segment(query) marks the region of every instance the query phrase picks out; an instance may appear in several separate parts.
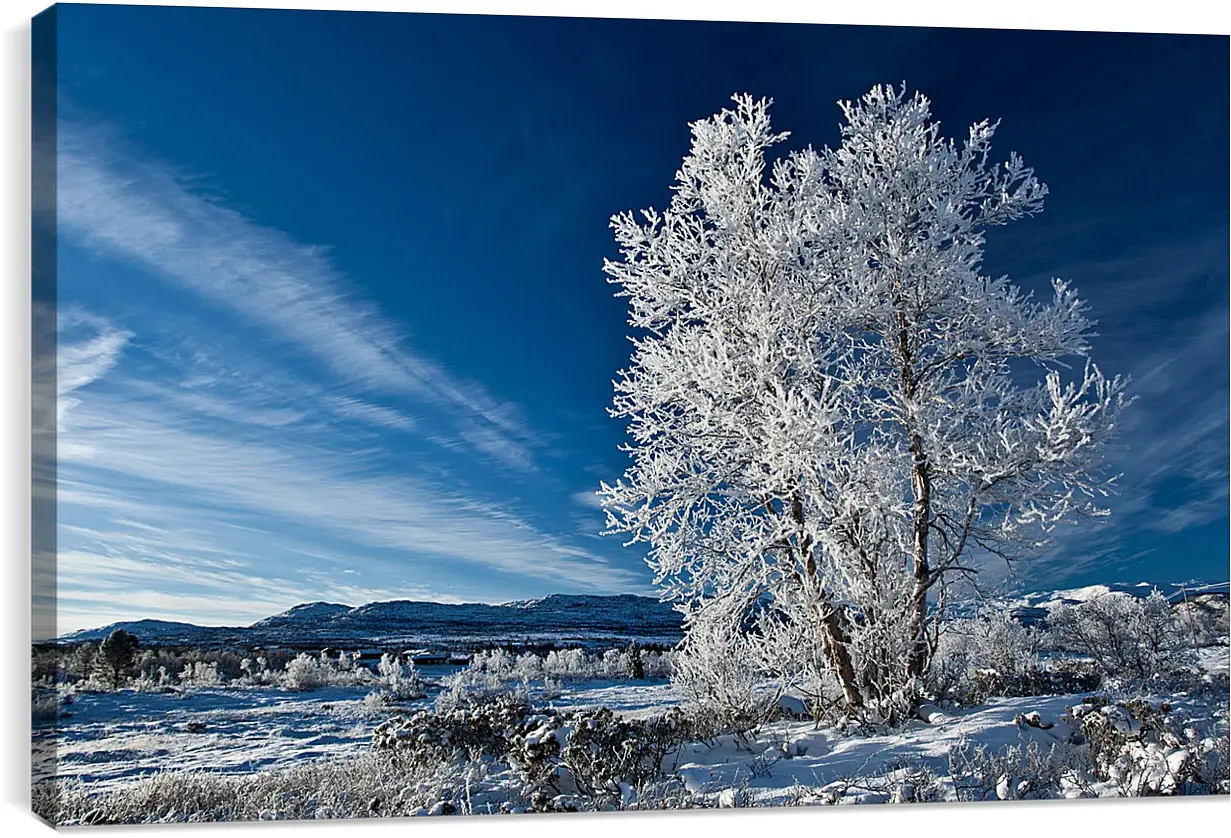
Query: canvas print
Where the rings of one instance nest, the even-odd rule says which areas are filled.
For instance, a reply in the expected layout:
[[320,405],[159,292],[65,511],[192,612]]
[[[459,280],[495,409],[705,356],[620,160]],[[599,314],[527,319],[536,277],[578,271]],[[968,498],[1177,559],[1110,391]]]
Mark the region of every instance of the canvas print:
[[487,815],[886,804],[1228,795],[1228,37],[1220,36],[60,4],[33,20],[34,395],[33,810],[55,825]]

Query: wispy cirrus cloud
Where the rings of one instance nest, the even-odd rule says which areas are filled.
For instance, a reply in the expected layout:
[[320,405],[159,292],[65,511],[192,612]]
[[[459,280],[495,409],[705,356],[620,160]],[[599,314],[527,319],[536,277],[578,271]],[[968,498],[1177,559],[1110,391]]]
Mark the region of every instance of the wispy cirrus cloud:
[[578,505],[588,509],[599,510],[603,508],[602,502],[600,497],[596,491],[584,491],[575,493],[571,496],[574,502]]
[[1032,577],[1060,581],[1095,571],[1141,573],[1143,564],[1167,564],[1168,537],[1227,519],[1231,422],[1231,386],[1227,358],[1230,342],[1226,296],[1195,306],[1178,327],[1156,336],[1153,352],[1136,357],[1109,358],[1108,368],[1131,374],[1130,390],[1138,400],[1123,413],[1117,449],[1111,452],[1113,468],[1121,473],[1116,494],[1104,503],[1113,513],[1099,526],[1064,527],[1056,532],[1056,545],[1031,572]]
[[[123,329],[116,328],[103,319],[95,317],[77,309],[68,308],[59,312],[57,329],[61,336],[55,359],[56,377],[55,427],[63,432],[66,413],[81,401],[73,393],[103,376],[114,366],[120,354],[132,335]],[[51,429],[51,406],[38,403],[35,399],[35,431]],[[87,329],[88,337],[75,341],[70,339],[80,332]]]
[[[434,479],[427,471],[390,468],[391,452],[356,439],[331,417],[338,410],[366,423],[396,421],[397,414],[374,416],[368,402],[310,394],[296,411],[284,411],[287,422],[269,420],[264,388],[252,400],[244,387],[205,397],[181,385],[200,356],[189,354],[185,370],[169,370],[165,382],[132,376],[121,355],[145,352],[124,342],[110,350],[104,336],[127,333],[101,317],[79,319],[90,327],[60,345],[65,358],[80,360],[72,419],[60,430],[58,492],[61,550],[57,567],[60,629],[70,630],[115,617],[152,616],[212,623],[254,620],[303,601],[324,598],[356,602],[380,598],[504,600],[492,577],[547,590],[617,591],[641,587],[635,574],[522,518],[503,501]],[[357,569],[367,584],[343,581],[345,571]]]
[[98,397],[80,410],[74,422],[64,463],[174,488],[202,500],[234,506],[322,530],[331,531],[355,543],[398,550],[428,558],[456,562],[593,589],[615,588],[631,580],[624,571],[608,568],[600,557],[579,551],[515,517],[409,475],[371,474],[371,464],[353,456],[285,442],[258,443],[180,427],[176,418],[153,404]]
[[[318,361],[342,383],[365,390],[424,400],[452,412],[459,426],[455,435],[472,446],[473,450],[519,470],[533,468],[536,440],[513,405],[493,397],[481,384],[460,379],[406,344],[396,324],[351,289],[347,280],[329,261],[324,248],[302,244],[279,230],[260,225],[215,198],[194,189],[169,166],[142,159],[106,129],[62,119],[59,135],[57,212],[60,229],[86,245],[131,260],[270,331]],[[366,417],[388,427],[406,422],[375,406],[364,411]],[[346,407],[354,417],[363,407],[352,403]]]
[[[75,248],[132,265],[198,297],[205,305],[165,312],[118,306],[110,320],[78,310],[73,322],[61,320],[61,405],[72,410],[60,427],[57,501],[61,514],[57,612],[61,631],[140,615],[216,624],[251,621],[301,602],[323,598],[357,603],[384,598],[495,601],[543,591],[623,592],[645,587],[638,574],[524,516],[516,498],[454,481],[454,468],[487,478],[493,463],[517,476],[537,471],[541,437],[530,430],[518,406],[497,398],[482,384],[454,375],[406,343],[399,324],[358,295],[321,248],[308,246],[225,205],[164,164],[144,159],[103,129],[69,121],[61,123],[57,211],[62,234]],[[443,448],[457,457],[427,456]]]
[[330,410],[338,416],[365,422],[376,426],[409,432],[415,428],[416,424],[413,419],[403,413],[393,409],[347,396],[326,396],[323,400]]

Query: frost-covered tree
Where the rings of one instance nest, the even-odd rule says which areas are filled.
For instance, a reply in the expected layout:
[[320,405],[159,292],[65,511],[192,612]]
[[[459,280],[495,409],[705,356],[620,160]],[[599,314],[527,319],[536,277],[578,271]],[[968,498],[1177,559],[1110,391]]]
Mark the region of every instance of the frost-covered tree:
[[611,220],[622,254],[604,268],[629,303],[634,336],[631,363],[617,381],[613,415],[629,421],[631,468],[602,494],[610,530],[649,544],[649,564],[691,624],[720,615],[734,627],[772,619],[814,646],[778,649],[779,666],[789,670],[802,657],[821,657],[850,708],[908,700],[935,644],[928,599],[958,574],[976,574],[977,560],[991,553],[1013,560],[1043,543],[1055,524],[1075,514],[1102,514],[1096,503],[1111,487],[1100,456],[1123,400],[1123,381],[1107,378],[1089,361],[1071,373],[1066,363],[1087,356],[1092,322],[1069,284],[1055,279],[1050,300],[1037,301],[1007,280],[980,272],[985,229],[1040,212],[1046,189],[1015,154],[1002,166],[988,163],[994,124],[980,121],[961,144],[942,138],[926,98],[879,86],[857,102],[840,103],[847,120],[837,149],[796,151],[767,163],[767,151],[787,135],[771,132],[767,101],[736,95],[734,108],[692,124],[692,147],[678,172],[669,210],[619,214]]
[[1060,605],[1048,618],[1051,638],[1059,648],[1090,656],[1106,675],[1147,678],[1168,673],[1190,664],[1193,656],[1192,648],[1166,597],[1155,589],[1148,597],[1140,598],[1118,592],[1101,593],[1082,603]]
[[412,660],[408,660],[404,663],[396,656],[386,652],[382,656],[378,664],[378,675],[386,695],[397,701],[421,698],[426,695],[426,689]]

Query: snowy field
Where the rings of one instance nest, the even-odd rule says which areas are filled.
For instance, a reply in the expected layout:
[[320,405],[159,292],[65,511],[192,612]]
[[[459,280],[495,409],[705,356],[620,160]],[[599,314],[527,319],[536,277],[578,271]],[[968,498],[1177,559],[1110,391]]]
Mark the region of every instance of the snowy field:
[[[722,737],[715,743],[698,743],[685,747],[676,768],[690,791],[719,791],[729,789],[744,789],[743,805],[783,805],[826,802],[859,803],[902,802],[877,779],[890,777],[894,772],[927,768],[942,778],[950,768],[950,756],[954,749],[983,747],[995,755],[1008,749],[1038,747],[1044,752],[1065,744],[1073,730],[1070,709],[1083,703],[1083,695],[991,699],[984,705],[964,711],[938,713],[929,721],[915,720],[892,732],[864,734],[855,731],[819,730],[810,722],[781,722],[765,726],[750,743],[731,736]],[[1177,711],[1205,721],[1210,715],[1207,708],[1174,696],[1169,698]],[[1120,790],[1105,782],[1084,790],[1074,788],[1068,797],[1120,796]],[[951,787],[940,791],[947,798],[954,792]]]
[[[388,710],[373,712],[362,702],[372,687],[328,687],[309,692],[294,692],[276,688],[225,688],[197,687],[172,694],[130,690],[78,694],[59,723],[34,723],[35,779],[56,775],[80,779],[102,789],[163,770],[195,770],[237,774],[288,767],[310,760],[356,755],[369,749],[373,728],[393,714]],[[667,682],[595,681],[562,687],[559,696],[543,703],[565,710],[605,706],[619,713],[642,714],[657,712],[679,701]],[[405,712],[431,706],[436,689],[425,699],[401,704]],[[440,675],[450,667],[422,667],[426,676]]]
[[[368,691],[362,688],[325,688],[306,694],[271,688],[228,689],[203,687],[170,694],[126,690],[103,693],[82,693],[67,709],[72,715],[59,721],[58,737],[50,724],[35,725],[36,775],[43,777],[53,773],[108,785],[169,768],[237,773],[286,766],[301,760],[346,755],[367,747],[374,721],[365,711],[361,700]],[[54,758],[49,746],[54,736],[59,741]]]
[[[197,688],[174,694],[125,691],[83,694],[68,708],[73,715],[60,721],[58,774],[88,782],[94,790],[120,787],[137,778],[163,771],[206,771],[232,775],[301,765],[308,761],[357,756],[369,750],[374,727],[392,715],[389,711],[374,712],[363,705],[366,688],[334,688],[299,694],[275,688]],[[922,766],[944,775],[954,748],[983,746],[993,752],[1034,743],[1045,749],[1064,742],[1073,729],[1067,713],[1084,699],[1083,694],[992,699],[975,708],[934,712],[927,721],[913,720],[900,729],[881,732],[819,728],[811,721],[777,721],[747,736],[724,735],[705,743],[689,744],[663,766],[691,792],[717,794],[726,805],[736,805],[729,790],[740,789],[740,806],[818,802],[801,796],[800,788],[816,790],[856,778],[882,777],[903,766]],[[627,718],[645,718],[680,702],[670,682],[591,681],[563,687],[542,705],[562,710],[608,708]],[[1210,709],[1181,695],[1154,696],[1196,720],[1208,719]],[[45,725],[35,736],[43,751],[37,767],[43,777],[53,768],[46,751],[53,729]],[[1206,650],[1208,669],[1226,672],[1228,664],[1226,648]],[[872,788],[840,802],[886,802],[889,794]],[[431,697],[402,705],[406,712],[431,705]]]
[[499,649],[476,652],[465,666],[411,666],[386,653],[373,673],[343,653],[298,656],[271,670],[265,658],[200,660],[146,652],[124,679],[109,679],[106,668],[82,665],[80,649],[43,654],[38,670],[60,676],[58,692],[46,676],[35,690],[35,779],[60,778],[35,787],[36,805],[63,824],[319,818],[448,814],[1074,798],[1228,793],[1228,647],[1224,598],[1172,605],[1155,593],[1143,598],[1100,589],[1083,600],[1069,595],[1048,609],[1045,628],[1023,626],[1004,611],[952,621],[937,647],[925,690],[897,717],[833,711],[832,691],[811,704],[793,687],[720,655],[699,669],[679,652],[643,652],[638,648],[511,653]]

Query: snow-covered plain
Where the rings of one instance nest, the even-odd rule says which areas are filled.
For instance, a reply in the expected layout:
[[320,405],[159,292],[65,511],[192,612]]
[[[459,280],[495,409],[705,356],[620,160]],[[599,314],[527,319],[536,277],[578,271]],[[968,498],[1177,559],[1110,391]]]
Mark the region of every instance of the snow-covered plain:
[[290,765],[301,760],[347,755],[367,747],[375,721],[364,710],[362,702],[367,688],[325,688],[305,694],[270,688],[198,688],[177,693],[156,693],[131,690],[81,694],[66,709],[72,715],[55,725],[35,723],[35,778],[56,774],[98,784],[101,788],[162,770],[203,770],[241,773]]
[[[51,751],[53,728],[36,729],[36,774],[80,779],[96,790],[116,788],[138,778],[163,771],[207,771],[233,775],[294,766],[312,760],[356,756],[369,750],[373,728],[392,714],[388,711],[374,712],[364,706],[365,687],[326,688],[303,694],[271,688],[199,688],[170,694],[132,691],[83,694],[67,709],[73,714],[59,723],[58,749]],[[938,712],[927,721],[913,720],[895,731],[820,729],[811,721],[778,721],[744,737],[729,735],[686,746],[663,767],[680,777],[689,792],[709,794],[732,806],[731,789],[739,789],[739,805],[776,805],[818,801],[800,797],[800,788],[817,791],[851,779],[883,776],[904,765],[922,766],[944,775],[951,750],[963,745],[987,747],[991,752],[1036,743],[1045,749],[1062,742],[1072,727],[1064,721],[1071,707],[1083,703],[1083,694],[991,699],[978,707]],[[679,696],[669,682],[593,681],[561,687],[541,703],[563,710],[605,707],[627,717],[646,717],[679,703]],[[1179,712],[1199,717],[1209,709],[1181,694],[1164,696]],[[1209,668],[1227,670],[1227,649],[1208,650]],[[885,802],[887,794],[868,790],[841,802]],[[431,697],[402,705],[408,711],[431,704]],[[1044,728],[1036,726],[1021,721],[1032,713]]]
[[[300,657],[322,669],[318,690],[300,691],[313,679],[255,677],[249,665],[240,679],[153,678],[146,672],[125,682],[147,688],[103,691],[96,677],[60,684],[60,694],[71,698],[53,722],[55,693],[45,677],[35,692],[34,779],[60,778],[71,802],[60,810],[65,823],[120,822],[185,819],[195,807],[204,819],[303,818],[326,817],[429,813],[448,804],[469,811],[560,811],[577,792],[591,795],[562,772],[546,804],[515,750],[553,737],[563,749],[573,730],[595,730],[605,713],[583,719],[541,713],[607,710],[631,722],[614,735],[654,742],[653,718],[682,703],[689,681],[664,678],[677,659],[645,652],[637,681],[627,648],[591,654],[580,648],[541,656],[494,651],[477,653],[467,666],[425,665],[414,674],[414,690],[396,690],[382,660],[379,677],[352,678],[342,659]],[[983,618],[955,621],[950,636],[966,644],[938,651],[938,660],[974,683],[1001,657],[1006,674],[1026,665],[1004,652],[1021,651],[1031,673],[1112,666],[1099,678],[1023,681],[1035,693],[1059,688],[1068,694],[1014,697],[1011,680],[996,681],[1004,691],[955,691],[937,680],[937,706],[925,704],[897,727],[855,722],[812,722],[798,696],[782,696],[776,718],[757,727],[708,727],[704,710],[684,738],[672,739],[659,778],[637,792],[621,780],[619,800],[604,798],[603,807],[760,806],[1167,793],[1225,788],[1227,724],[1226,674],[1231,667],[1224,596],[1160,606],[1172,639],[1187,648],[1152,669],[1134,656],[1122,672],[1118,659],[1099,662],[1099,645],[1062,646],[1067,608],[1078,602],[1081,613],[1132,616],[1159,602],[1102,586],[1027,596],[1015,605],[1047,612],[1046,627],[1031,629]],[[483,728],[504,691],[524,692],[534,706],[531,728],[503,727],[511,750],[501,758],[453,755],[453,763],[439,765],[430,744],[433,730]],[[389,732],[412,737],[411,763],[386,760]],[[1145,627],[1115,622],[1114,642],[1146,643]],[[267,795],[289,793],[299,802],[268,808]],[[1167,739],[1148,721],[1154,713],[1167,714]],[[407,717],[431,706],[438,711],[431,722]],[[1108,729],[1141,736],[1115,743]],[[443,721],[456,706],[474,714]],[[426,687],[426,697],[397,703],[399,695],[418,695]],[[574,761],[552,771],[585,771]],[[317,792],[341,796],[327,806]]]
[[[236,774],[287,767],[309,760],[356,755],[369,749],[373,728],[394,713],[390,710],[372,711],[362,701],[373,687],[326,687],[310,692],[295,692],[269,687],[200,687],[165,693],[131,690],[78,693],[59,722],[34,723],[34,780],[55,776],[80,779],[102,789],[165,770],[195,770]],[[668,682],[592,681],[560,688],[545,704],[562,709],[605,707],[632,715],[659,712],[679,701]],[[430,705],[437,690],[433,689],[428,698],[399,705],[406,712]],[[422,667],[425,678],[439,678],[457,667]]]

